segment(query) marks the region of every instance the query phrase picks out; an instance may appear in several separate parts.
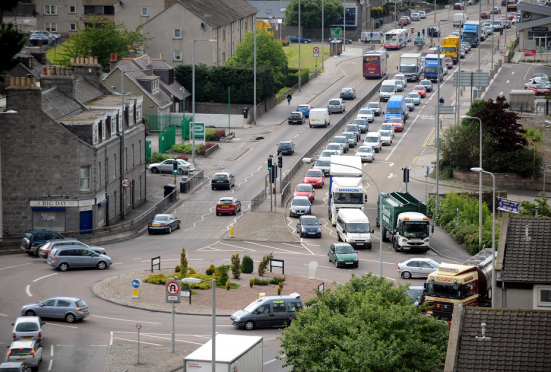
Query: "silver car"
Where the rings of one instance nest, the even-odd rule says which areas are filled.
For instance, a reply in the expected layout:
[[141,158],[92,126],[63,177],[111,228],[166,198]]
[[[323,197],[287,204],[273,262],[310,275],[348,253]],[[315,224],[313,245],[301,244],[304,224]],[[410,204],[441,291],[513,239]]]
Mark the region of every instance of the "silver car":
[[329,114],[336,112],[341,113],[345,112],[346,109],[344,101],[340,98],[335,98],[329,100],[327,107]]
[[341,135],[347,138],[348,140],[349,147],[354,148],[357,143],[357,137],[355,133],[351,132],[343,132]]
[[371,109],[375,116],[380,116],[382,111],[381,106],[379,102],[369,102],[366,107],[370,109]]
[[[168,159],[160,163],[153,163],[148,166],[148,169],[153,173],[168,173],[173,174],[173,167],[174,167],[173,163],[175,159]],[[194,164],[188,162],[182,159],[176,159],[178,163],[178,174],[187,174],[195,170]]]
[[72,323],[78,320],[88,317],[90,313],[88,306],[83,299],[73,297],[53,297],[44,301],[25,305],[21,308],[21,315],[26,316],[37,316],[42,318],[63,319],[70,323]]
[[14,323],[11,324],[14,326],[12,333],[13,337],[13,341],[24,340],[34,340],[42,344],[44,338],[43,329],[43,325],[45,324],[40,317],[36,316],[25,316],[23,317],[18,317]]
[[42,361],[42,351],[43,349],[41,344],[34,340],[26,340],[22,341],[14,341],[8,348],[8,352],[6,362],[24,362],[30,367],[38,370],[39,365]]
[[47,260],[49,254],[54,247],[64,245],[70,245],[87,248],[97,253],[102,255],[106,255],[106,250],[102,247],[93,246],[89,246],[75,239],[69,238],[65,238],[67,239],[51,240],[47,242],[39,248],[38,253],[39,256]]
[[374,151],[372,147],[370,146],[360,146],[356,151],[355,157],[356,156],[361,157],[362,162],[372,162],[375,158]]
[[395,129],[393,124],[389,123],[384,123],[379,127],[379,131],[384,130],[391,131],[392,133],[392,137],[396,136],[395,135]]
[[331,162],[331,156],[334,155],[338,155],[340,154],[336,152],[338,151],[332,150],[323,150],[318,159],[319,160]]
[[409,279],[415,277],[423,278],[427,278],[429,274],[437,270],[440,264],[433,260],[429,258],[411,258],[398,264],[398,272],[403,279]]
[[0,372],[31,372],[32,370],[26,363],[22,362],[8,362],[4,363],[0,363]]
[[380,130],[379,133],[381,137],[382,144],[383,146],[385,145],[390,146],[392,143],[392,137],[393,135],[391,131],[384,130]]
[[85,247],[71,246],[63,246],[65,245],[53,248],[48,257],[47,262],[49,265],[63,272],[67,271],[70,268],[76,268],[95,267],[100,270],[104,270],[112,265],[112,261],[110,257],[105,255],[101,255]]
[[349,146],[349,142],[347,137],[340,135],[342,136],[335,136],[331,141],[331,143],[337,143],[342,145],[344,153],[346,153],[348,150]]
[[337,152],[336,156],[337,155],[341,155],[343,154],[343,150],[341,145],[337,143],[330,143],[326,148],[326,150],[329,150]]

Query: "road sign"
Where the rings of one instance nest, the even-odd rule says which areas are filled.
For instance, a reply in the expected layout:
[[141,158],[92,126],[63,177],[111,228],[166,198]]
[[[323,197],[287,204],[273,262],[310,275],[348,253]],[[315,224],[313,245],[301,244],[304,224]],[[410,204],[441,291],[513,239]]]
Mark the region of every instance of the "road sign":
[[489,73],[485,72],[462,72],[460,73],[454,73],[453,78],[453,86],[466,86],[485,87],[489,86]]
[[126,178],[124,178],[121,183],[122,183],[123,188],[128,188],[131,184],[131,183],[130,179]]
[[439,113],[442,114],[454,114],[455,112],[455,106],[440,106],[439,109]]
[[166,282],[166,302],[169,303],[179,303],[181,302],[180,285],[179,281],[172,279],[168,279]]
[[315,57],[319,57],[319,49],[318,47],[314,47],[313,50],[313,56]]
[[524,56],[532,56],[536,55],[536,50],[534,49],[524,49]]
[[140,285],[141,287],[141,281],[138,279],[134,279],[132,282],[132,298],[136,299],[140,297],[141,293]]
[[139,289],[141,285],[141,281],[138,279],[134,279],[132,282],[132,287],[136,289]]
[[142,327],[141,324],[137,323],[136,326],[136,327],[139,331]]
[[331,28],[330,31],[330,35],[331,37],[336,36],[342,36],[342,28]]

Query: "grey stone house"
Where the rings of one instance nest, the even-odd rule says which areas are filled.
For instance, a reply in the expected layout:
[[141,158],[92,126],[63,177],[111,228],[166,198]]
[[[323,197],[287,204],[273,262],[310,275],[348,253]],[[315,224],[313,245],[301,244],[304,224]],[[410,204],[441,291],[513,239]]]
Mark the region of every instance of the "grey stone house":
[[[107,89],[100,84],[101,66],[94,60],[85,59],[75,62],[72,72],[61,68],[47,68],[47,74],[41,77],[41,87],[34,86],[26,78],[12,79],[12,86],[6,89],[7,110],[0,114],[0,126],[2,205],[2,230],[5,236],[21,236],[26,229],[50,229],[63,232],[100,228],[120,220],[122,212],[122,169],[133,184],[125,191],[126,213],[145,201],[145,130],[141,120],[142,96],[125,96],[125,109],[122,113],[122,96],[106,94]],[[124,113],[125,118],[123,127],[121,117]],[[122,137],[123,130],[125,135],[123,147]]]

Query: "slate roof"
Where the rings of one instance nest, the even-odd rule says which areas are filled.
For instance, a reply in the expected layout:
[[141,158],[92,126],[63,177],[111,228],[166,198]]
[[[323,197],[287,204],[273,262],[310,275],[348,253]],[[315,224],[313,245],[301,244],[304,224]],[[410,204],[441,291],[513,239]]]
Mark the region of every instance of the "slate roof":
[[[137,79],[142,78],[150,78],[141,71],[133,71],[125,73],[135,84],[143,89],[143,91],[155,101],[157,105],[163,106],[172,101],[170,97],[162,91],[160,89],[154,93],[150,92],[144,87],[140,83]],[[138,92],[131,92],[134,94],[138,94]]]
[[[176,3],[182,5],[197,17],[210,26],[215,28],[226,25],[239,20],[243,18],[257,13],[258,10],[243,0],[219,0],[215,1],[209,0],[181,0]],[[204,18],[205,14],[209,14],[211,16]],[[171,11],[167,9],[166,11]]]
[[68,95],[56,87],[52,88],[42,92],[42,110],[58,121],[67,117],[81,113],[85,110],[81,105]]
[[[247,1],[248,4],[254,7],[258,10],[257,18],[279,18],[281,19],[286,18],[284,12],[280,12],[280,8],[285,8],[292,2],[287,0],[285,1]],[[268,10],[270,11],[268,14]]]
[[75,98],[79,101],[85,104],[86,103],[93,100],[98,98],[104,95],[104,93],[85,78],[81,77],[75,80]]
[[[513,217],[509,218],[503,261],[503,279],[507,282],[551,283],[551,219],[538,217]],[[528,233],[531,239],[530,241],[526,241],[526,225],[528,225]]]
[[[550,370],[551,356],[551,312],[546,310],[518,310],[466,307],[464,311],[464,317],[458,344],[455,366],[457,372],[496,371],[507,371],[516,372],[521,371],[542,372]],[[492,339],[488,341],[479,341],[474,337],[482,335],[481,322],[486,324],[485,336]]]
[[13,57],[17,58],[19,57],[24,58],[28,58],[33,57],[33,67],[31,68],[27,67],[22,61],[19,65],[26,70],[30,74],[39,79],[42,75],[43,66],[53,65],[50,61],[45,58],[45,63],[43,65],[40,57],[42,52],[39,47],[24,47],[22,51],[18,53]]

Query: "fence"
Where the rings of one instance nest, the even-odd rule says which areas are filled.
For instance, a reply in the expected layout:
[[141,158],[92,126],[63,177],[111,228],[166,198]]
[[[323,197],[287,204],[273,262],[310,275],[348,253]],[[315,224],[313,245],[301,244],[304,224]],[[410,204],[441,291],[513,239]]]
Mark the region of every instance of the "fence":
[[181,190],[185,193],[192,189],[204,179],[204,171],[202,170],[196,174],[190,178],[189,178],[187,182],[183,184],[183,190]]
[[256,195],[251,201],[251,203],[250,210],[253,211],[262,204],[262,203],[266,198],[266,189],[267,188],[263,187],[263,190]]
[[[147,123],[150,132],[157,133],[162,132],[171,127],[175,127],[179,128],[182,124],[182,115],[177,115],[171,114],[173,115],[143,115],[147,119]],[[192,115],[190,114],[186,114],[186,119]]]
[[[138,230],[148,224],[153,218],[157,214],[159,214],[166,210],[171,204],[178,200],[179,190],[176,189],[170,194],[160,201],[147,211],[132,221],[134,224],[134,228],[138,229]],[[65,236],[67,235],[63,234]]]
[[146,141],[146,163],[148,163],[149,164],[151,159],[152,153],[152,145],[151,141]]
[[175,145],[176,132],[175,127],[170,127],[163,131],[162,131],[158,134],[159,138],[159,153],[163,154],[164,153],[170,150],[173,145]]

